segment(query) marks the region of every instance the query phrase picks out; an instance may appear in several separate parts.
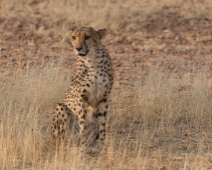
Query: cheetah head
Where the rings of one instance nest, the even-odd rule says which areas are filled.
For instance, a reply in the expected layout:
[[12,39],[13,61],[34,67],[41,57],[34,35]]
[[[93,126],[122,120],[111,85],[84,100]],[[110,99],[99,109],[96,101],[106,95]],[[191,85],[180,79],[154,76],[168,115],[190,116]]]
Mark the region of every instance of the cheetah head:
[[106,32],[106,29],[101,29],[97,31],[90,27],[82,27],[78,29],[72,29],[71,32],[71,41],[74,48],[75,53],[79,56],[83,57],[87,55],[94,47],[101,43],[101,39],[102,39]]

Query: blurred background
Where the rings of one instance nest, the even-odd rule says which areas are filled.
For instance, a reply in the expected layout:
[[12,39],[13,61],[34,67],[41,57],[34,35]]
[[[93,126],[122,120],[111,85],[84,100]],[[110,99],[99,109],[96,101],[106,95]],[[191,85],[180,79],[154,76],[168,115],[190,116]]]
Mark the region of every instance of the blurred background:
[[[145,70],[150,66],[159,67],[166,65],[168,70],[176,69],[179,65],[188,63],[199,64],[209,58],[211,48],[212,34],[212,0],[151,0],[153,1],[145,0],[110,0],[106,1],[100,0],[24,0],[1,0],[0,3],[1,8],[0,13],[0,45],[1,51],[0,66],[5,67],[9,65],[18,66],[35,65],[36,63],[45,62],[51,59],[63,61],[64,70],[68,71],[70,65],[75,59],[72,53],[72,47],[69,40],[69,29],[74,27],[87,26],[91,26],[96,29],[103,28],[107,28],[108,34],[104,40],[104,44],[108,47],[111,54],[117,67],[134,65]],[[121,75],[123,70],[119,70]]]

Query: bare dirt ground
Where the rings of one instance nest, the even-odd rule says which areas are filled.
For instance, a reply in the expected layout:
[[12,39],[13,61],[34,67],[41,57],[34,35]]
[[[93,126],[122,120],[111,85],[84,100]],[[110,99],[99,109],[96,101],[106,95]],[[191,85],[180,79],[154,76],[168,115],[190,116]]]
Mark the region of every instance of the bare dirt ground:
[[[146,74],[150,67],[165,68],[167,72],[190,71],[188,65],[198,68],[206,64],[210,64],[211,60],[212,44],[212,19],[203,14],[196,17],[187,18],[183,16],[173,7],[169,7],[164,5],[160,11],[153,11],[147,16],[145,20],[137,20],[136,22],[128,21],[121,21],[119,26],[120,30],[115,31],[109,27],[107,36],[103,42],[109,50],[111,55],[118,80],[133,80],[141,74]],[[72,52],[72,47],[68,39],[68,34],[64,35],[62,31],[67,32],[69,28],[76,27],[76,22],[67,21],[64,19],[58,19],[54,20],[49,16],[42,17],[42,14],[38,14],[33,16],[25,14],[19,17],[14,15],[10,17],[4,16],[0,18],[0,64],[1,68],[7,68],[10,64],[14,67],[22,67],[35,65],[47,62],[51,59],[55,62],[62,61],[61,67],[65,71],[69,71],[77,57]],[[30,5],[35,5],[41,1],[32,1]],[[61,28],[61,25],[65,25],[65,28]],[[137,69],[141,72],[137,75]]]
[[[112,58],[115,75],[115,83],[112,94],[111,111],[114,115],[109,118],[108,133],[114,140],[109,140],[108,151],[116,145],[120,147],[117,152],[108,152],[106,157],[107,163],[103,169],[158,169],[162,170],[171,169],[212,169],[211,161],[212,139],[210,132],[211,126],[211,100],[212,42],[212,3],[208,0],[197,0],[191,1],[175,0],[171,1],[167,0],[150,2],[145,0],[139,1],[135,0],[131,2],[123,1],[94,2],[87,0],[84,6],[80,1],[33,0],[16,2],[12,1],[2,1],[0,15],[0,70],[2,74],[9,71],[14,72],[38,66],[43,69],[47,63],[60,68],[60,75],[67,75],[71,72],[77,57],[73,52],[72,46],[69,40],[68,33],[70,28],[83,25],[98,28],[106,27],[108,31],[103,43],[108,49]],[[16,164],[25,166],[24,158],[18,158]],[[61,159],[57,166],[66,168],[65,162]],[[204,69],[206,78],[197,76]],[[185,75],[194,76],[193,81],[186,79]],[[200,103],[207,104],[207,107],[197,107]],[[29,167],[39,168],[32,162]],[[164,77],[175,77],[167,80],[163,82]],[[201,119],[197,118],[202,111],[206,115],[200,115]],[[99,162],[104,161],[105,157],[100,157]],[[44,170],[49,168],[40,163]],[[44,150],[39,148],[42,155]],[[184,82],[189,85],[182,86]],[[140,149],[143,153],[137,153]],[[89,161],[84,163],[85,167]],[[115,122],[113,119],[116,114]]]

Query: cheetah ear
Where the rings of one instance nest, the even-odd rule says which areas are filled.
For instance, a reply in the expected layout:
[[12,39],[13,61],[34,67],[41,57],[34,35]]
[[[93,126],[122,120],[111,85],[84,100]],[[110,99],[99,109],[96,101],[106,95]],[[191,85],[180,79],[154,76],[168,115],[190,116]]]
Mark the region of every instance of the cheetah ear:
[[106,32],[106,31],[105,27],[104,29],[101,29],[97,31],[98,34],[100,39],[102,39],[104,36]]

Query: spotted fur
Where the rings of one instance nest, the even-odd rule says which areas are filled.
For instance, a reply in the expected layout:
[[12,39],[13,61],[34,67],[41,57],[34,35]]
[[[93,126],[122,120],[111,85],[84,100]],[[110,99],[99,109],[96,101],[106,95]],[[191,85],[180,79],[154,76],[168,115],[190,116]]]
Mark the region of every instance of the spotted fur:
[[96,136],[97,140],[96,148],[101,149],[105,139],[106,125],[106,118],[108,110],[108,96],[111,90],[113,82],[113,72],[112,68],[111,59],[108,52],[106,48],[102,45],[101,40],[105,34],[106,29],[101,29],[97,31],[90,27],[83,27],[79,29],[72,29],[70,35],[73,46],[75,52],[78,56],[78,60],[72,81],[63,103],[59,103],[54,111],[53,118],[53,122],[51,128],[51,133],[54,139],[59,140],[64,139],[70,128],[70,115],[73,114],[77,116],[79,123],[81,139],[81,144],[84,145],[87,139],[86,138],[85,131],[86,127],[85,122],[89,117],[93,118],[98,125],[98,131]]

